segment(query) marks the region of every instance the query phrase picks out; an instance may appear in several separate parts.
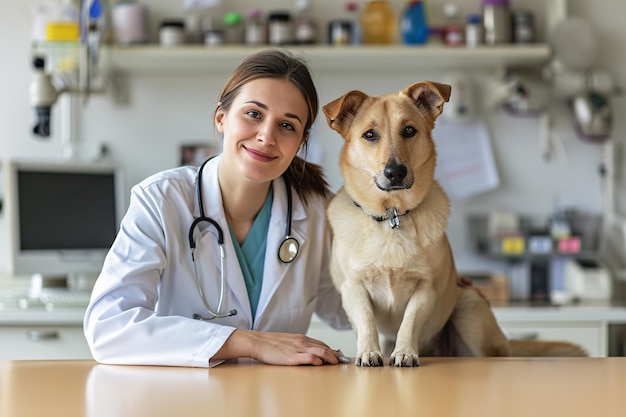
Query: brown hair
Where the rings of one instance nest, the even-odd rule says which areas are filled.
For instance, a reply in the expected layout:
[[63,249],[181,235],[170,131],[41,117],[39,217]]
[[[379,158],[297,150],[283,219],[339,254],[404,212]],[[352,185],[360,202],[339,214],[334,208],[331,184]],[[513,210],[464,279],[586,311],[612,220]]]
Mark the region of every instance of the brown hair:
[[[307,151],[310,130],[317,116],[319,103],[317,92],[308,67],[303,58],[297,57],[287,50],[277,49],[267,49],[251,55],[244,60],[232,74],[226,83],[220,95],[219,104],[215,111],[227,111],[243,85],[260,78],[282,78],[289,81],[300,91],[308,106],[308,115],[301,143],[302,150]],[[297,155],[283,174],[294,188],[302,200],[306,203],[307,197],[311,194],[318,194],[326,197],[329,192],[328,186],[320,166],[307,162]]]

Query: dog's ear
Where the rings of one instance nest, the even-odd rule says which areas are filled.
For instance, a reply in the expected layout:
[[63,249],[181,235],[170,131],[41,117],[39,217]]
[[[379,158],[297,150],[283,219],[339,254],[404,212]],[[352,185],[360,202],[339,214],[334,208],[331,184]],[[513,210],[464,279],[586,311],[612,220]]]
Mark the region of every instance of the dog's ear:
[[401,92],[413,100],[415,104],[421,112],[427,115],[430,115],[433,121],[443,112],[443,104],[449,100],[451,91],[451,87],[450,85],[427,81],[420,81],[411,85]]
[[338,132],[343,138],[347,137],[343,134],[349,129],[353,119],[364,100],[368,97],[364,92],[354,90],[345,94],[341,97],[323,106],[322,109],[330,128]]

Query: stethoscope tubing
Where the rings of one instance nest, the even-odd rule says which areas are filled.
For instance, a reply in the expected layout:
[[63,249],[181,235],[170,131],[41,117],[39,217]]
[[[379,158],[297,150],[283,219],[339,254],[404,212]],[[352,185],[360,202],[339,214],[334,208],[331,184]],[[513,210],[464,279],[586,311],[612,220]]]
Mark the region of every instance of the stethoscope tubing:
[[[237,310],[233,309],[223,314],[220,313],[224,297],[225,285],[224,262],[225,257],[224,244],[224,236],[223,231],[219,224],[211,218],[205,215],[202,188],[202,175],[204,167],[213,157],[210,157],[201,164],[198,170],[196,182],[196,193],[198,202],[199,216],[193,220],[188,233],[189,244],[191,251],[195,279],[198,290],[204,305],[211,315],[211,317],[204,317],[198,314],[194,314],[192,318],[208,321],[218,318],[228,317],[237,314]],[[213,311],[208,304],[199,277],[195,260],[195,255],[196,243],[193,235],[195,228],[202,222],[207,222],[214,226],[217,233],[217,239],[220,251],[220,292],[218,304],[216,312]],[[292,197],[291,188],[288,179],[283,175],[287,196],[287,211],[285,237],[279,246],[278,255],[279,262],[287,264],[291,263],[296,257],[299,251],[299,244],[295,238],[291,236],[292,210]],[[292,251],[286,250],[290,254],[285,260],[281,255],[284,247],[294,248]]]

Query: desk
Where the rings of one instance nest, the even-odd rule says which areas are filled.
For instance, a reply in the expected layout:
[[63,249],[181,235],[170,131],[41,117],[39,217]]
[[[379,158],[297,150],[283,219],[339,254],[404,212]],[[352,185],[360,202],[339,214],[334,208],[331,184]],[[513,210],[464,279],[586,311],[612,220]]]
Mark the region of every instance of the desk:
[[330,417],[405,416],[446,417],[451,416],[474,417],[580,416],[623,417],[626,412],[626,358],[491,359],[483,358],[423,358],[419,368],[357,368],[353,364],[318,367],[279,367],[248,362],[222,365],[212,369],[100,365],[92,361],[0,361],[0,417],[68,417],[79,416],[100,417],[243,416],[292,417],[311,416]]

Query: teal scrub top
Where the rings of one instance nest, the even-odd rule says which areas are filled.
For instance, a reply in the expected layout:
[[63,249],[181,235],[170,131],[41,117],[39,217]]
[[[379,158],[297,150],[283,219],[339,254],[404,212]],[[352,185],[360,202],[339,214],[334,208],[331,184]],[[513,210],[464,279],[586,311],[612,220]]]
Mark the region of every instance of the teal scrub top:
[[271,186],[265,202],[260,211],[257,215],[243,243],[239,244],[230,226],[229,230],[246,285],[253,319],[255,317],[262,286],[265,254],[267,245],[267,236],[271,214],[271,209],[273,201],[273,190]]

